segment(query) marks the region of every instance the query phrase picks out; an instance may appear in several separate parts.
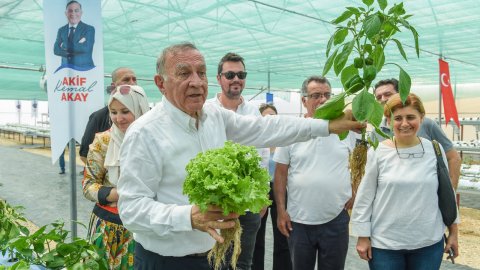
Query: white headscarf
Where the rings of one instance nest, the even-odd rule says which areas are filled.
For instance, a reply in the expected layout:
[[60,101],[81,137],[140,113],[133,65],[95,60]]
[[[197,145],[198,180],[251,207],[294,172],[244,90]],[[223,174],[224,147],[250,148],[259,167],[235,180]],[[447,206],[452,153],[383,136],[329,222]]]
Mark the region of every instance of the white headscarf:
[[[119,85],[112,92],[108,103],[108,107],[110,111],[110,106],[113,100],[116,100],[123,104],[129,111],[133,113],[135,120],[145,113],[150,109],[145,92],[142,87],[135,85]],[[105,169],[107,168],[109,176],[109,181],[116,186],[119,177],[120,169],[119,171],[120,148],[125,134],[113,122],[110,134],[111,136],[104,162]]]

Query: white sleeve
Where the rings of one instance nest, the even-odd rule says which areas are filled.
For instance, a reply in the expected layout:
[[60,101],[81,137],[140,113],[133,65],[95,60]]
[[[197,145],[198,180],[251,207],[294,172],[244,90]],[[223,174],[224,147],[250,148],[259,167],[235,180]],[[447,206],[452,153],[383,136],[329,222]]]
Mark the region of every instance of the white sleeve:
[[290,163],[290,147],[289,146],[285,147],[277,147],[274,153],[273,159],[275,162],[287,165],[291,164]]
[[379,175],[375,149],[369,148],[367,156],[367,161],[365,169],[365,173],[361,181],[355,200],[352,212],[352,218],[351,222],[352,230],[352,234],[361,237],[367,237],[371,236],[371,221],[373,205],[377,190],[378,177]]
[[167,204],[161,203],[155,200],[156,194],[154,190],[162,180],[163,170],[162,172],[163,162],[160,155],[153,155],[160,150],[156,148],[156,146],[138,130],[134,130],[126,135],[121,148],[120,158],[120,164],[121,172],[117,188],[119,196],[118,206],[120,217],[125,227],[129,230],[135,233],[154,234],[162,236],[177,231],[192,231],[190,216],[192,205],[183,205]]
[[316,137],[325,137],[329,136],[328,121],[318,119],[281,116],[243,116],[222,108],[221,111],[226,128],[227,139],[246,145],[252,145],[260,148],[269,147],[286,146],[296,142],[306,141]]
[[268,171],[269,165],[270,153],[270,149],[268,148],[259,148],[257,150],[259,154],[262,159],[261,162],[261,167],[267,169]]

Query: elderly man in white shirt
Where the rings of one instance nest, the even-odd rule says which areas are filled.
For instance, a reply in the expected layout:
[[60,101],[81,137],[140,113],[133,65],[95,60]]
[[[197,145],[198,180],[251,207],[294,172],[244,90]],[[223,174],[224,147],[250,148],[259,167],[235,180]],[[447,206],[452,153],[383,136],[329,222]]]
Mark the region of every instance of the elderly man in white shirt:
[[357,130],[366,126],[353,120],[350,112],[346,112],[343,118],[329,121],[281,117],[267,117],[243,116],[222,108],[204,104],[208,93],[208,83],[204,57],[192,43],[183,43],[170,46],[163,51],[157,62],[157,73],[154,78],[157,86],[164,95],[163,101],[129,127],[123,142],[120,164],[121,173],[118,185],[119,201],[119,213],[124,226],[133,233],[136,241],[135,269],[210,269],[206,254],[213,246],[215,241],[223,241],[217,230],[234,226],[232,219],[239,217],[235,212],[223,217],[222,210],[214,206],[204,213],[195,205],[190,204],[187,196],[182,193],[183,182],[186,176],[185,165],[200,152],[223,146],[226,140],[231,140],[239,143],[258,147],[283,146],[293,143],[348,130]]

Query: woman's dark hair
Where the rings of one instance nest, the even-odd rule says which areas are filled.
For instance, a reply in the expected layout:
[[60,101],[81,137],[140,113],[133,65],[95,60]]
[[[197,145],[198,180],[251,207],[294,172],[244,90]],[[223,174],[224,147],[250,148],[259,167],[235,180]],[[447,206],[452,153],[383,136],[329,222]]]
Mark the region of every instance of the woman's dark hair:
[[269,108],[273,110],[276,114],[278,114],[277,110],[275,106],[270,104],[264,104],[266,103],[262,104],[261,104],[259,108],[261,114],[262,113],[264,113],[262,112]]

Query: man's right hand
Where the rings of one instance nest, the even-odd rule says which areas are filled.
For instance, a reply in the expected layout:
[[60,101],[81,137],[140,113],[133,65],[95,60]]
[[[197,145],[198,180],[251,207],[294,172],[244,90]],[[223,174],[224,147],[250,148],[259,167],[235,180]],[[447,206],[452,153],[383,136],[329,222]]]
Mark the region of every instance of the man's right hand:
[[339,134],[343,132],[352,130],[352,131],[356,132],[360,132],[362,128],[366,128],[366,124],[355,121],[353,114],[351,110],[345,110],[343,115],[340,117],[329,121],[329,132],[332,133]]
[[217,229],[226,229],[235,227],[235,222],[232,220],[239,217],[239,215],[231,212],[228,216],[223,215],[223,211],[221,208],[214,206],[209,206],[206,212],[202,213],[200,209],[197,205],[193,205],[191,212],[191,218],[192,228],[209,233],[217,242],[221,243],[225,242],[224,241],[223,237],[218,234]]
[[286,210],[279,211],[277,210],[278,215],[277,220],[277,226],[280,232],[287,237],[289,237],[289,233],[293,230],[291,223],[291,220],[289,215]]

